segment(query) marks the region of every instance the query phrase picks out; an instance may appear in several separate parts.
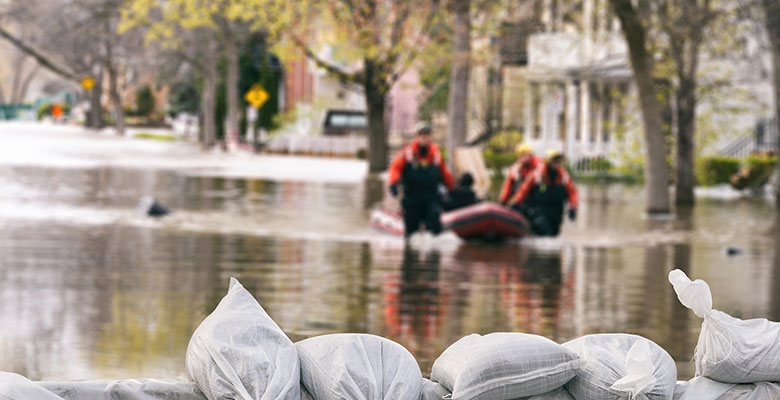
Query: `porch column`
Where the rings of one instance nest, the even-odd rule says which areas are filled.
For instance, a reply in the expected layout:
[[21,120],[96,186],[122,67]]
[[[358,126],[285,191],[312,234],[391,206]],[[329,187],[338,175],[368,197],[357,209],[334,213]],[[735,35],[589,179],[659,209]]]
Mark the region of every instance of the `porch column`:
[[525,104],[524,103],[525,108],[524,129],[523,135],[526,142],[533,137],[534,123],[534,115],[533,88],[534,82],[526,80],[526,84],[524,88]]
[[579,114],[580,120],[580,126],[579,149],[578,153],[582,154],[582,151],[589,141],[590,133],[590,92],[589,83],[586,79],[585,80],[580,81],[580,100],[579,104],[580,108]]
[[563,149],[570,160],[575,159],[577,155],[575,152],[577,148],[575,141],[578,128],[580,122],[578,117],[579,101],[579,87],[576,81],[570,81],[572,80],[566,82],[566,108],[565,110],[566,132],[563,145]]

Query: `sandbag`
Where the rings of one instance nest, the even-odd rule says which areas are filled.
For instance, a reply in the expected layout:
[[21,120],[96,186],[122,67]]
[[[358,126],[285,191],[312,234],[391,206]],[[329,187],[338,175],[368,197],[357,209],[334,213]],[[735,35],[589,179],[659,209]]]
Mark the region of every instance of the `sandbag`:
[[521,398],[549,392],[558,388],[575,376],[580,367],[581,361],[575,353],[546,338],[535,335],[519,333],[493,333],[483,336],[475,334],[466,336],[449,346],[434,363],[432,369],[431,380],[440,383],[452,392],[452,400],[467,399],[505,400]]
[[423,388],[422,375],[417,362],[410,352],[398,343],[375,335],[363,334],[331,334],[306,339],[295,344],[300,359],[301,381],[306,390],[317,400],[374,400],[419,399]]
[[0,399],[5,400],[63,400],[62,397],[58,396],[39,385],[33,382],[21,375],[13,373],[0,371]]
[[575,400],[573,396],[563,387],[561,387],[553,391],[538,395],[532,396],[522,400]]
[[112,399],[133,400],[205,400],[206,398],[197,387],[195,383],[170,380],[150,379],[127,379],[125,380],[106,380],[72,381],[59,382],[55,381],[42,381],[36,383],[66,400],[108,400]]
[[577,353],[584,361],[584,365],[575,377],[564,386],[576,400],[646,399],[671,399],[675,390],[677,372],[675,363],[669,354],[662,348],[650,340],[639,336],[627,334],[593,334],[578,338],[563,344],[564,347]]
[[298,355],[292,342],[268,315],[255,299],[235,278],[231,278],[228,292],[215,309],[193,333],[186,352],[186,366],[190,376],[209,400],[226,399],[247,400],[300,399],[300,371]]
[[444,386],[437,382],[430,381],[429,379],[423,378],[422,392],[419,400],[440,400],[451,395],[450,391],[445,388]]
[[699,376],[692,379],[686,382],[678,383],[678,387],[682,388],[680,396],[675,398],[675,400],[753,400],[780,399],[780,383],[762,382],[747,384],[738,384],[718,382],[707,378]]
[[674,270],[669,273],[669,280],[672,284],[680,302],[700,317],[704,319],[695,352],[694,357],[696,376],[703,376],[723,383],[749,383],[769,381],[780,382],[780,324],[763,319],[740,320],[725,313],[712,309],[712,296],[708,284],[702,280],[691,281],[682,270]]

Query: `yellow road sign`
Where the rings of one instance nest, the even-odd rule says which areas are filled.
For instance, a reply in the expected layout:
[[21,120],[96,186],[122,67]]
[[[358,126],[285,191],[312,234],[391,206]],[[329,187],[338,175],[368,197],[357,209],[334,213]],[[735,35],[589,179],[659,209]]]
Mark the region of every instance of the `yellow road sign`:
[[90,76],[84,76],[86,77],[82,78],[81,83],[82,87],[86,90],[89,91],[93,88],[95,84],[95,80]]
[[269,96],[268,92],[259,84],[254,84],[247,92],[244,97],[246,101],[256,108],[259,108],[268,100]]

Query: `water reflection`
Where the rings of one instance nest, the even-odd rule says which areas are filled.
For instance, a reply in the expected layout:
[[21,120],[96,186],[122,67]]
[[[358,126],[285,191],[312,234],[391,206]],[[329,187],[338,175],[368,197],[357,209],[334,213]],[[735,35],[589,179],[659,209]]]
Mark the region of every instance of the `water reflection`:
[[[229,276],[236,276],[293,340],[333,332],[368,332],[396,340],[412,351],[426,375],[438,354],[465,334],[513,331],[539,334],[560,342],[594,332],[627,332],[641,334],[661,344],[680,364],[681,377],[685,379],[702,321],[680,305],[665,277],[675,267],[711,283],[716,307],[741,318],[766,317],[780,321],[780,233],[766,233],[775,221],[775,210],[752,198],[734,201],[701,200],[695,209],[678,209],[672,219],[643,218],[641,189],[623,186],[582,186],[582,218],[566,226],[562,238],[497,244],[467,243],[445,238],[410,244],[369,230],[367,212],[384,199],[383,181],[375,176],[354,184],[211,177],[155,169],[10,167],[0,169],[0,313],[0,370],[19,372],[33,379],[79,379],[145,377],[174,378],[184,376],[184,353],[192,331],[226,293]],[[150,193],[175,210],[172,216],[159,221],[138,218],[133,212],[139,196]],[[740,256],[728,257],[721,249],[731,244],[745,250]]]

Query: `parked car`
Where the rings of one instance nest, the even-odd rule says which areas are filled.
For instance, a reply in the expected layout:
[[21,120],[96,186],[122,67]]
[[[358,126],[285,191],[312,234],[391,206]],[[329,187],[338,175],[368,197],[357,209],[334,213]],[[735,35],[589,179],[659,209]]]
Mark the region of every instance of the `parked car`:
[[364,111],[352,110],[328,110],[323,123],[323,134],[333,136],[362,135],[367,132],[367,116]]

